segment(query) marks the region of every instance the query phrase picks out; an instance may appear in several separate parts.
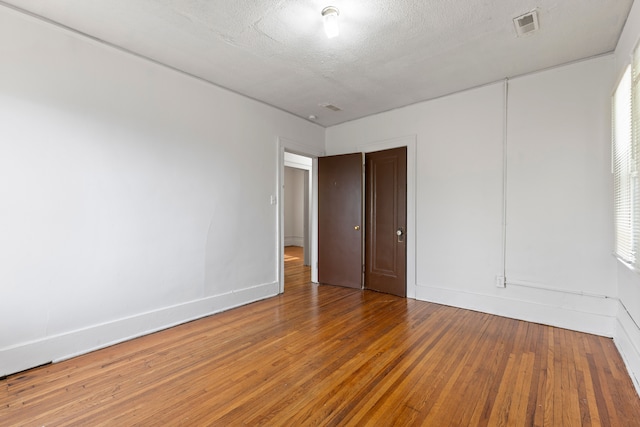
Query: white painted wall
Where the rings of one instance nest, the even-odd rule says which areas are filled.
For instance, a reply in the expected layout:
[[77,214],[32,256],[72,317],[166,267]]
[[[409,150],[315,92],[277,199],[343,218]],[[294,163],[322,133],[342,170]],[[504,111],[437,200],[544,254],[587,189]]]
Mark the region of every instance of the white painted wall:
[[610,55],[511,80],[509,84],[507,148],[507,211],[506,268],[507,288],[496,288],[495,281],[502,268],[504,84],[499,83],[347,123],[327,129],[326,144],[328,154],[344,153],[376,141],[411,134],[417,135],[416,180],[417,254],[416,258],[417,298],[527,320],[610,336],[614,333],[616,306],[606,295],[615,297],[615,264],[610,254],[612,238],[611,179],[609,172],[609,99],[614,58]]
[[[628,368],[637,390],[640,392],[640,274],[631,270],[621,263],[617,261],[617,284],[619,296],[619,304],[617,320],[617,326],[614,340],[623,357]],[[635,46],[640,38],[640,6],[639,2],[634,2],[616,49],[615,56],[616,62],[614,75],[609,88],[612,94],[615,84],[625,68],[630,62],[630,57]],[[613,243],[610,248],[613,252]]]
[[304,206],[305,200],[304,196],[305,192],[304,183],[305,183],[304,176],[305,172],[304,170],[291,167],[285,167],[285,181],[284,202],[285,206],[284,221],[284,232],[285,246],[304,246]]
[[279,135],[306,144],[311,152],[324,150],[324,129],[288,114],[0,6],[0,290],[0,376],[56,360],[278,293],[277,206],[270,205],[270,196],[277,194]]
[[568,292],[578,292],[616,297],[615,278],[615,264],[610,256],[613,245],[611,197],[613,190],[610,166],[610,100],[613,58],[608,56],[512,80],[509,90],[507,212],[507,277],[509,282],[532,286],[542,286]]

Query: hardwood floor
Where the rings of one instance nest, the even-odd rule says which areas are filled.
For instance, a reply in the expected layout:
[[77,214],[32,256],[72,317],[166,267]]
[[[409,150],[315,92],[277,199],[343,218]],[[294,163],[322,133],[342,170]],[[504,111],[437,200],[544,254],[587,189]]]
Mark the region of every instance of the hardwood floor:
[[187,426],[230,425],[427,425],[432,426],[567,425],[640,426],[640,401],[611,339],[367,291],[309,284],[309,269],[301,266],[301,252],[295,249],[287,249],[285,294],[62,362],[13,375],[0,382],[0,426],[114,425],[183,425]]

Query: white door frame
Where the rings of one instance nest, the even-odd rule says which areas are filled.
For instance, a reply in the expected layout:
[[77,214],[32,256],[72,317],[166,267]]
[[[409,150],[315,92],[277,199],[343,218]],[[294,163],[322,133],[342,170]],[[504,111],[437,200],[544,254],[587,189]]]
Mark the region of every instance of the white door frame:
[[[287,168],[296,169],[304,172],[303,177],[303,185],[304,189],[303,194],[303,240],[304,266],[311,266],[310,234],[311,226],[311,212],[312,208],[311,203],[312,188],[309,186],[313,183],[312,176],[312,164],[300,163],[290,159],[287,159],[287,154],[292,154],[285,150],[285,173]],[[285,213],[284,217],[285,223],[287,220],[287,214]],[[285,202],[286,196],[281,202]],[[285,246],[287,243],[285,235]]]
[[317,235],[318,231],[317,206],[318,201],[317,192],[317,158],[325,155],[324,151],[284,137],[278,137],[277,164],[278,175],[277,178],[277,198],[278,204],[277,226],[276,269],[278,277],[279,289],[279,293],[284,293],[284,206],[282,202],[284,193],[284,166],[285,168],[284,155],[285,151],[296,154],[312,158],[312,184],[311,205],[310,213],[311,223],[309,241],[310,239],[309,248],[311,252],[311,278],[312,282],[317,283],[318,272],[317,265],[318,254],[317,249]]
[[[410,135],[381,141],[375,141],[357,146],[356,151],[365,153],[400,147],[407,147],[407,294],[407,298],[416,298],[416,271],[417,249],[416,244],[417,232],[416,227],[417,151],[417,135]],[[311,261],[311,281],[317,284],[318,278],[317,260],[318,256],[317,240],[318,236],[318,217],[317,158],[325,155],[324,151],[284,137],[278,137],[277,163],[278,167],[277,188],[277,200],[283,201],[284,169],[284,151],[306,156],[312,158],[312,198],[310,239]],[[279,292],[284,293],[284,207],[279,201],[278,208],[277,231],[277,264],[276,268],[279,284]]]

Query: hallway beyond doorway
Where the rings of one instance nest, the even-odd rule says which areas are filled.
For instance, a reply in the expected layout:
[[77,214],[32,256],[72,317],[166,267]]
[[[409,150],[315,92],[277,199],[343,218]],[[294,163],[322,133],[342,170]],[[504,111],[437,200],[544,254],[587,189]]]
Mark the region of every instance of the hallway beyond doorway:
[[303,248],[298,246],[285,246],[284,251],[284,262],[285,266],[284,271],[285,291],[290,290],[293,288],[298,288],[304,285],[309,285],[311,273],[311,267],[302,265],[304,257]]

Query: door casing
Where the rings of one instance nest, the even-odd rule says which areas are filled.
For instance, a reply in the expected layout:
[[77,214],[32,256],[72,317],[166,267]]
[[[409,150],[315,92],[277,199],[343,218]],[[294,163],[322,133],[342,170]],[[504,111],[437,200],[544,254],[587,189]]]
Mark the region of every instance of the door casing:
[[[407,228],[406,232],[407,242],[407,275],[406,279],[407,287],[407,298],[414,298],[418,296],[422,299],[429,300],[428,288],[418,288],[416,280],[416,239],[417,235],[416,220],[417,136],[414,134],[395,138],[375,141],[358,145],[352,150],[365,153],[405,146],[407,147]],[[290,152],[307,156],[313,158],[313,173],[311,227],[311,281],[317,284],[317,157],[325,155],[324,151],[286,137],[278,137],[277,164],[278,169],[276,194],[278,200],[282,200],[282,187],[284,176],[284,154],[285,150]],[[279,293],[284,292],[284,237],[283,218],[284,212],[282,204],[278,203],[277,237],[275,250],[277,255],[276,265],[277,279],[279,286]]]

